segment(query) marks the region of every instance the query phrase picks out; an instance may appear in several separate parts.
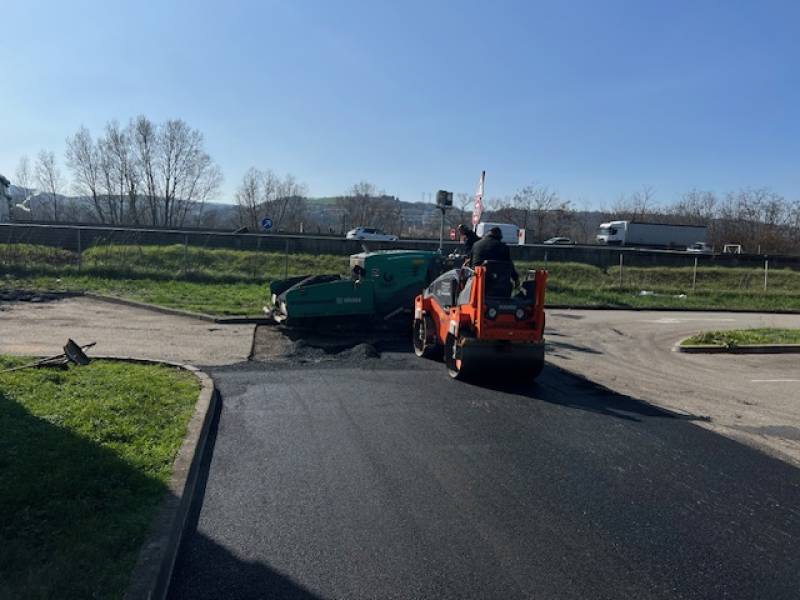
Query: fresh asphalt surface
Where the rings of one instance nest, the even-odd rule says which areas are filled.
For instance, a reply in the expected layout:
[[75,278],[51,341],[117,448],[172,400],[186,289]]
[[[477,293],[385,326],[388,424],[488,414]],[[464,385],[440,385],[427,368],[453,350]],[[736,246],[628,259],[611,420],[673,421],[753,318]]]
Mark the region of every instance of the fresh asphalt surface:
[[174,575],[170,598],[798,598],[800,594],[800,470],[694,424],[690,417],[674,415],[605,390],[548,365],[537,384],[499,388],[450,381],[442,364],[405,354],[384,354],[380,359],[349,355],[324,363],[247,364],[211,369],[223,401],[204,488],[199,496],[196,529],[187,535]]

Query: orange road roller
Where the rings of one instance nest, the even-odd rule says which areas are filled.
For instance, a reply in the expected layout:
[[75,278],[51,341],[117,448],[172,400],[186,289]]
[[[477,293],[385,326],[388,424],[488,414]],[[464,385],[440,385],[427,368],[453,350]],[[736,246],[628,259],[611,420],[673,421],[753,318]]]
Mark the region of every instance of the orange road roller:
[[512,278],[515,274],[512,264],[507,262],[488,261],[472,269],[465,267],[448,271],[436,279],[416,298],[413,326],[413,343],[416,356],[424,357],[442,356],[450,376],[455,379],[486,377],[501,377],[534,380],[544,368],[544,338],[545,316],[544,305],[547,277],[546,270],[531,271],[516,291]]

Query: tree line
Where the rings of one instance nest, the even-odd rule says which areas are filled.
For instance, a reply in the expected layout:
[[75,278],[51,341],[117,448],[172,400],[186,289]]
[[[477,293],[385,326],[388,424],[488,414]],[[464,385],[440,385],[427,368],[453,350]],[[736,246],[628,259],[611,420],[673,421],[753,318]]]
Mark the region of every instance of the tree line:
[[[272,218],[274,232],[342,233],[354,227],[367,226],[408,237],[437,237],[439,228],[439,215],[431,205],[405,203],[367,181],[359,181],[342,194],[329,199],[323,210],[311,210],[307,185],[291,174],[280,175],[267,168],[251,167],[245,172],[234,194],[235,210],[220,216],[219,211],[206,210],[206,205],[218,195],[223,178],[221,169],[206,151],[202,133],[178,118],[157,123],[140,114],[123,125],[111,120],[96,138],[83,126],[67,139],[64,162],[71,175],[69,186],[52,151],[42,150],[33,161],[22,156],[13,182],[26,196],[11,215],[59,222],[78,221],[108,224],[175,227],[200,226],[259,231],[264,216]],[[599,221],[614,219],[708,225],[710,243],[720,248],[727,243],[741,244],[748,252],[795,253],[800,249],[800,201],[791,201],[767,188],[745,188],[721,194],[709,190],[691,189],[669,204],[658,202],[653,188],[647,186],[619,198],[599,210],[586,210],[546,185],[531,183],[505,198],[486,198],[484,220],[512,223],[526,230],[529,243],[563,235],[579,242],[593,242]],[[474,195],[462,192],[454,195],[454,206],[446,215],[447,227],[471,223]],[[79,206],[64,197],[68,191],[85,199]]]
[[[90,220],[97,223],[151,226],[185,226],[190,218],[202,214],[204,204],[218,192],[223,179],[221,170],[205,150],[203,134],[178,118],[156,123],[144,116],[138,116],[123,126],[116,121],[109,122],[102,133],[95,139],[87,128],[82,127],[66,140],[65,162],[72,176],[71,187],[67,185],[53,151],[41,150],[32,166],[28,157],[22,156],[16,171],[15,185],[23,190],[25,196],[20,211],[34,211],[33,218],[56,221]],[[63,200],[67,191],[89,199],[88,210]],[[37,190],[43,201],[42,205],[34,207],[29,203]]]

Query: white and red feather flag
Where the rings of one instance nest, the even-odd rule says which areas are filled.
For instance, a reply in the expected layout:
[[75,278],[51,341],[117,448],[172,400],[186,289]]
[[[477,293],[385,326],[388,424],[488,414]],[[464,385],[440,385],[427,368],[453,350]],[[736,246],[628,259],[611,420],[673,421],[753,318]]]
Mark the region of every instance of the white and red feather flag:
[[472,215],[473,230],[481,220],[484,206],[483,203],[485,179],[485,171],[482,171],[475,197],[474,207]]

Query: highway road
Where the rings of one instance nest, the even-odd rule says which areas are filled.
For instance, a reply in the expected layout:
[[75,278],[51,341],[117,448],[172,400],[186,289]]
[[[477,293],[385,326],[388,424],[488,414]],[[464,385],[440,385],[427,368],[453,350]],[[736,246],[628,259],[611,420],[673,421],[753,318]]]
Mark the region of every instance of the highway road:
[[211,369],[224,399],[195,527],[182,548],[170,593],[171,598],[719,598],[797,598],[800,587],[800,469],[698,425],[691,414],[677,415],[602,388],[548,364],[538,383],[530,386],[482,386],[450,381],[442,364],[401,353],[385,353],[376,359],[352,351],[337,356],[252,363]]

